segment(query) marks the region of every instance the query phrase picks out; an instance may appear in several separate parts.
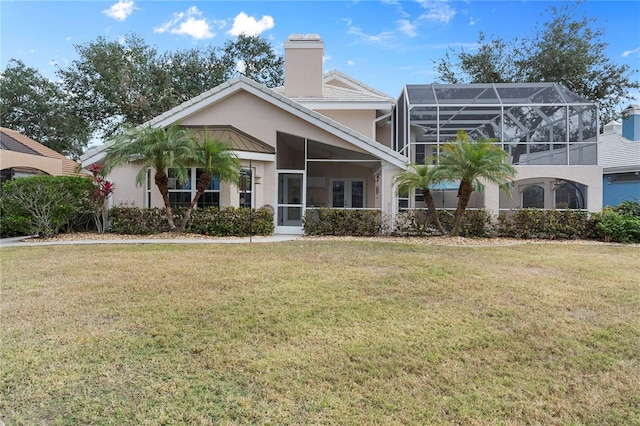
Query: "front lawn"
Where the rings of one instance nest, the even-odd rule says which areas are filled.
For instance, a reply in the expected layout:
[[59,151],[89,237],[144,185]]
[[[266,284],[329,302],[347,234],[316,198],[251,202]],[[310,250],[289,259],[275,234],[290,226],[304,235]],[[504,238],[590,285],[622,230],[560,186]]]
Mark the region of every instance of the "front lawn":
[[0,297],[0,419],[7,424],[316,424],[349,425],[497,424],[640,424],[640,247],[549,243],[494,247],[451,247],[375,241],[317,241],[305,239],[286,243],[186,245],[106,245],[3,248],[0,252],[1,292]]

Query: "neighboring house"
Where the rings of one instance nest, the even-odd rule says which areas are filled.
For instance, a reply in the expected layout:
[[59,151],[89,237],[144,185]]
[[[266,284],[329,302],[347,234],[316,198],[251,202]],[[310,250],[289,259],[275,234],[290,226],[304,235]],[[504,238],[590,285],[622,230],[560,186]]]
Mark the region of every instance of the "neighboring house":
[[[514,186],[515,202],[501,196],[497,188],[488,186],[484,195],[475,195],[472,207],[485,207],[496,213],[501,209],[531,205],[530,197],[542,207],[575,207],[598,211],[601,207],[601,169],[596,165],[597,107],[557,86],[516,85],[510,91],[512,99],[500,98],[498,85],[440,86],[407,86],[397,103],[390,97],[337,71],[322,73],[324,44],[318,35],[291,35],[285,43],[285,85],[272,90],[240,75],[168,111],[145,124],[164,128],[174,123],[199,131],[207,127],[214,136],[231,144],[251,179],[247,188],[239,188],[213,179],[200,206],[270,206],[274,209],[277,233],[303,233],[302,220],[307,209],[323,207],[381,210],[386,217],[393,217],[400,207],[422,207],[419,197],[398,197],[393,186],[393,177],[404,170],[408,161],[420,161],[432,154],[459,129],[467,129],[472,137],[498,135],[518,169],[518,179]],[[163,203],[149,170],[143,187],[136,187],[134,180],[141,164],[133,163],[112,171],[109,178],[118,188],[113,195],[113,205],[148,207],[161,207]],[[178,182],[170,169],[170,199],[174,205],[186,205],[194,193],[198,170],[193,167],[190,182]],[[82,156],[83,167],[102,161],[107,144],[91,150]],[[465,95],[453,101],[445,98],[456,93]],[[448,208],[456,193],[449,191]],[[438,94],[431,100],[429,93]]]
[[622,201],[640,199],[640,105],[636,104],[628,107],[625,113],[622,124],[615,121],[605,125],[599,139],[599,163],[603,168],[603,206],[618,206]]
[[0,127],[0,167],[1,179],[0,184],[15,178],[42,174],[58,176],[74,176],[80,174],[80,164],[18,132],[4,127]]
[[[465,130],[472,139],[489,138],[509,154],[510,161],[517,171],[517,179],[512,183],[511,198],[493,185],[487,185],[483,193],[474,192],[469,207],[488,209],[495,215],[500,211],[519,208],[570,209],[601,210],[601,169],[597,164],[597,146],[598,112],[596,105],[554,83],[500,84],[456,84],[406,85],[395,109],[397,128],[394,148],[413,162],[419,163],[438,154],[443,144],[455,138],[457,130]],[[436,206],[455,209],[457,201],[457,183],[436,185],[433,189]],[[421,193],[404,195],[403,206],[411,208],[425,206]]]

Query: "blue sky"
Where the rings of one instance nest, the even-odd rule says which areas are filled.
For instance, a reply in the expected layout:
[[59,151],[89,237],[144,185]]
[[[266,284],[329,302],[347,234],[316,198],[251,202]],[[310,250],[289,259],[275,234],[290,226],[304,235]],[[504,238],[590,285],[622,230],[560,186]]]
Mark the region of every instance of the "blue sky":
[[[473,50],[480,31],[508,39],[533,35],[537,20],[545,21],[543,13],[550,6],[562,6],[561,1],[478,1],[435,1],[429,0],[407,1],[386,0],[328,1],[206,1],[187,0],[173,1],[114,0],[108,1],[22,1],[0,0],[0,65],[3,70],[11,58],[19,59],[49,78],[54,78],[56,67],[65,67],[77,57],[74,45],[87,43],[102,35],[113,41],[129,33],[135,33],[160,51],[211,45],[222,46],[226,40],[242,32],[264,36],[282,55],[284,42],[291,33],[320,34],[325,43],[324,71],[336,69],[394,97],[398,96],[404,84],[435,82],[434,62],[443,57],[448,47],[462,47]],[[640,69],[640,0],[602,1],[588,0],[578,6],[578,13],[597,18],[596,26],[605,30],[604,40],[609,44],[607,54],[614,62]],[[640,81],[640,72],[633,77]]]

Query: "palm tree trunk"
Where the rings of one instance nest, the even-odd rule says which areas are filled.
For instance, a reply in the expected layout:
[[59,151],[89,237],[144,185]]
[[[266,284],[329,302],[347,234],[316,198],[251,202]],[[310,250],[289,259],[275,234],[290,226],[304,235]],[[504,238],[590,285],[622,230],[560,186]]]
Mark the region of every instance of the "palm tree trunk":
[[172,231],[176,229],[173,219],[172,210],[169,198],[169,194],[168,185],[169,180],[167,174],[163,171],[156,171],[154,178],[155,183],[157,186],[162,196],[164,203],[169,227]]
[[202,195],[205,191],[208,184],[211,178],[211,174],[209,173],[203,172],[200,176],[197,183],[197,191],[189,206],[186,211],[180,226],[179,228],[179,232],[184,232],[193,210],[198,201]]
[[433,197],[429,188],[423,188],[423,195],[429,211],[438,230],[444,236],[446,233],[442,225],[438,215]]
[[454,227],[451,233],[452,236],[458,236],[461,226],[463,217],[473,191],[473,187],[471,183],[463,179],[460,184],[458,195],[458,202],[456,212],[455,214]]

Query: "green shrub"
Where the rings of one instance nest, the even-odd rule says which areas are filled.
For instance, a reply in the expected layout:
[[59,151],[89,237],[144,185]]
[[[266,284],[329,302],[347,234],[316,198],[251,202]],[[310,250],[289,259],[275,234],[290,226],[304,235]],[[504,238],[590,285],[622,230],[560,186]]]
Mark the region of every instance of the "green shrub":
[[2,188],[2,213],[1,232],[3,236],[14,235],[38,235],[44,237],[49,237],[57,234],[62,231],[68,232],[89,229],[92,225],[91,195],[93,190],[93,184],[91,178],[67,176],[33,176],[7,181]]
[[[274,232],[273,214],[268,208],[253,210],[250,218],[250,209],[229,207],[224,209],[212,208],[201,208],[193,210],[190,221],[187,225],[186,232],[214,236],[231,236],[270,235]],[[111,225],[111,231],[115,233],[145,235],[166,232],[170,230],[166,217],[166,209],[152,208],[134,208],[118,207],[110,209]],[[180,221],[185,211],[184,207],[173,209],[174,221]]]
[[632,243],[640,243],[640,216],[636,216],[632,212],[628,213],[623,208],[624,214],[615,209],[606,209],[602,213],[598,215],[598,221],[596,226],[603,240],[609,242]]
[[152,208],[118,207],[114,207],[109,211],[110,223],[110,232],[122,234],[144,235],[155,234],[168,231],[169,227],[166,216],[165,209]]
[[349,210],[341,209],[321,208],[307,210],[303,219],[305,234],[310,235],[359,236],[378,236],[384,233],[385,227],[383,221],[381,212],[377,210]]
[[271,235],[274,231],[274,225],[273,214],[271,210],[267,208],[253,209],[228,207],[223,209],[213,208],[198,209],[194,211],[187,227],[187,232],[203,234],[214,236],[238,236],[261,235]]
[[464,213],[463,220],[459,235],[463,237],[479,238],[484,237],[489,237],[493,235],[493,216],[489,211],[482,209],[478,209],[476,210],[466,210]]
[[634,200],[626,200],[614,208],[613,211],[622,214],[629,215],[637,217],[640,217],[640,202],[638,198],[634,196]]
[[586,212],[575,210],[551,210],[529,209],[522,209],[508,212],[501,212],[498,218],[496,231],[498,236],[528,239],[591,239],[596,238],[595,226],[596,219]]

